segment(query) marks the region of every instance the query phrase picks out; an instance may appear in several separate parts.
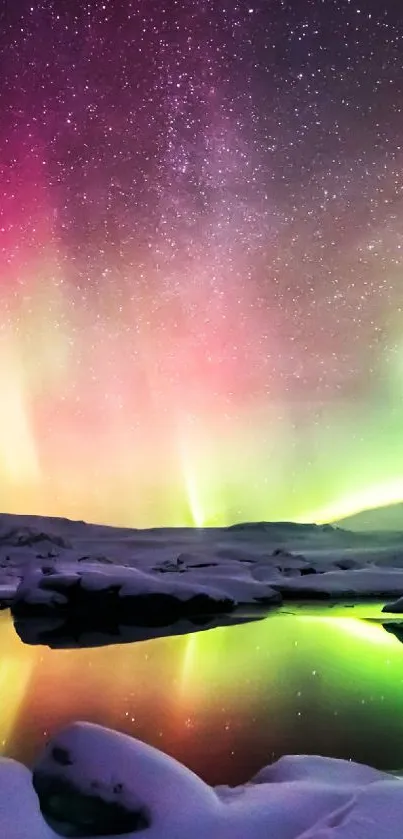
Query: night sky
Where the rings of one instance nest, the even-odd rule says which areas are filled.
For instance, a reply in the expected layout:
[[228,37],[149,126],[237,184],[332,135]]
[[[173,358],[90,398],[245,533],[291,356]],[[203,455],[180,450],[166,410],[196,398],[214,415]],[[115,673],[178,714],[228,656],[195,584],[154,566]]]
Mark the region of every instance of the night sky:
[[403,500],[403,12],[396,0],[297,0],[131,0],[8,1],[3,5],[0,33],[0,508],[6,511],[60,515],[134,526],[229,523],[244,519],[327,520],[363,507]]

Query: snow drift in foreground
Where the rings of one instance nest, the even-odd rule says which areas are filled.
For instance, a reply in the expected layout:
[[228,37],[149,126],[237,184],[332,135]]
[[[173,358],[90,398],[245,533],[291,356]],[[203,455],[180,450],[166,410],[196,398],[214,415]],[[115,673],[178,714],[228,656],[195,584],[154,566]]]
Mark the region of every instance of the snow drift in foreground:
[[282,600],[338,597],[346,599],[372,596],[382,599],[403,596],[403,533],[353,533],[328,525],[302,525],[288,522],[247,524],[224,528],[198,529],[182,528],[135,530],[93,525],[61,519],[0,515],[0,606],[11,605],[14,616],[84,620],[89,629],[99,615],[115,630],[115,626],[168,626],[177,621],[188,621],[200,615],[227,615],[239,607],[275,604]]
[[395,777],[365,766],[340,760],[310,756],[285,757],[264,769],[245,786],[212,788],[174,759],[130,737],[87,723],[74,723],[51,740],[31,775],[28,769],[11,760],[0,760],[0,835],[12,839],[57,839],[60,835],[93,838],[100,836],[153,839],[239,839],[379,839],[400,839],[403,820],[403,782]]

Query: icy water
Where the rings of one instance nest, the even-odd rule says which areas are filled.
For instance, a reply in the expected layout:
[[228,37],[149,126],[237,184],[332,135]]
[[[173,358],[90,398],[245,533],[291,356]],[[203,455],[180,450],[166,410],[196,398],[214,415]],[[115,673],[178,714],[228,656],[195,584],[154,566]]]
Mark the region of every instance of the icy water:
[[18,639],[9,614],[0,612],[0,740],[4,754],[30,764],[50,734],[68,721],[78,719],[98,722],[134,735],[174,755],[211,783],[242,783],[263,765],[286,753],[315,753],[353,759],[386,769],[403,768],[403,644],[382,626],[378,605],[343,609],[303,608],[292,614],[286,609],[260,621],[181,636],[104,648],[53,651],[45,647],[26,646]]

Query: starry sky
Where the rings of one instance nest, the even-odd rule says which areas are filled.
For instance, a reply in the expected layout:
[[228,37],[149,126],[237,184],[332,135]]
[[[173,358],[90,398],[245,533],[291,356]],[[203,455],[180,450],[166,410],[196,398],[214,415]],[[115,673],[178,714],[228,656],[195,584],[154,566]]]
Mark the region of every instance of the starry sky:
[[397,2],[372,0],[151,0],[15,0],[3,6],[0,34],[0,394],[0,508],[7,511],[59,515],[134,526],[227,524],[246,519],[331,520],[358,509],[403,499],[403,18]]

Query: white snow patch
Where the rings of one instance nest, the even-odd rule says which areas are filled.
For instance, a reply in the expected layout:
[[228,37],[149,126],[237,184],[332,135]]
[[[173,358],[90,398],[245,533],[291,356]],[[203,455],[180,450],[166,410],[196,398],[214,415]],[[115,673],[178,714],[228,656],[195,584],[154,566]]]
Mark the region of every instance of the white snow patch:
[[32,784],[32,775],[28,769],[15,761],[0,758],[0,836],[4,839],[55,839],[56,835],[46,824],[40,812],[39,803]]
[[[289,756],[264,769],[248,784],[231,789],[226,787],[212,788],[178,762],[155,749],[127,736],[87,723],[74,723],[53,738],[34,769],[34,782],[39,792],[43,809],[46,814],[47,781],[58,783],[62,790],[61,799],[73,789],[81,795],[96,795],[103,804],[109,806],[119,800],[126,811],[135,813],[142,809],[148,814],[148,827],[125,834],[128,839],[190,839],[277,839],[400,839],[403,816],[403,782],[390,775],[355,763],[313,756]],[[57,834],[49,828],[39,810],[29,771],[12,761],[2,760],[0,764],[0,835],[12,839],[56,839]],[[96,838],[89,833],[88,839]]]
[[[17,581],[23,580],[15,602],[20,603],[24,597],[31,606],[59,608],[67,605],[62,597],[69,597],[68,587],[79,580],[88,593],[100,591],[108,585],[120,586],[123,597],[134,597],[158,592],[172,595],[183,603],[194,594],[208,594],[212,599],[225,597],[237,604],[253,604],[262,600],[276,602],[273,588],[285,598],[307,598],[311,596],[348,597],[397,597],[403,595],[403,533],[352,533],[328,526],[300,525],[293,523],[260,523],[209,529],[180,528],[139,530],[92,525],[60,519],[0,515],[0,584],[9,597]],[[59,588],[52,593],[52,581],[48,586],[42,581],[41,564],[54,565],[53,581]]]

